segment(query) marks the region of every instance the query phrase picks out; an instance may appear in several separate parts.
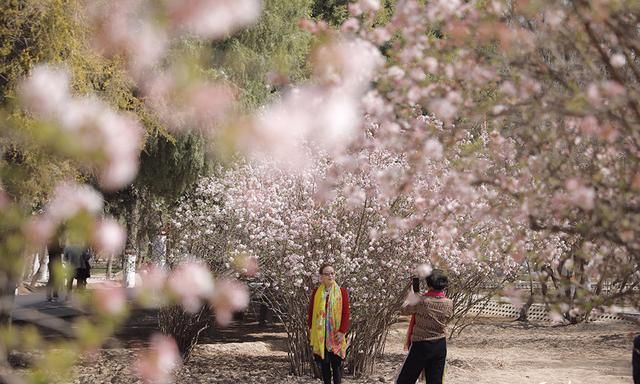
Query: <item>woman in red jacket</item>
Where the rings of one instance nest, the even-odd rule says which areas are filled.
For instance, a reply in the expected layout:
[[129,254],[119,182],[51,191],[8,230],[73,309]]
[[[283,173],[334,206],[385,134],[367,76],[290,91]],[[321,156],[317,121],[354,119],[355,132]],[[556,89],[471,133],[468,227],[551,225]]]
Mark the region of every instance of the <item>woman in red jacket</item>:
[[346,341],[345,336],[349,323],[349,298],[346,289],[340,287],[335,281],[335,270],[331,264],[323,264],[319,270],[321,284],[315,289],[311,295],[308,313],[308,326],[311,346],[316,360],[321,366],[324,384],[331,384],[331,379],[333,375],[333,384],[341,384],[341,365],[346,353]]

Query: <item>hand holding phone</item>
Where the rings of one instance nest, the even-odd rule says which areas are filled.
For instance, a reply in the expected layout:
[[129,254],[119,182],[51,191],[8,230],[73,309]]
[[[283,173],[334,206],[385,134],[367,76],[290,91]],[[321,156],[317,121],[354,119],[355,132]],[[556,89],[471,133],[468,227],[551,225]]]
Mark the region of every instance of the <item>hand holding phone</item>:
[[413,292],[418,293],[420,289],[420,282],[418,277],[413,277],[412,280],[412,284]]

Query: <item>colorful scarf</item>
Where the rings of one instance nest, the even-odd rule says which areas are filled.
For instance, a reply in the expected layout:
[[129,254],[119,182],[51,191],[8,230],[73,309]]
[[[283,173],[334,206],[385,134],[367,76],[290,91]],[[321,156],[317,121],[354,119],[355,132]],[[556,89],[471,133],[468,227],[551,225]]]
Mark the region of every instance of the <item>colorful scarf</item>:
[[342,307],[342,297],[341,290],[338,284],[334,282],[331,287],[327,290],[324,284],[320,284],[313,299],[313,305],[312,320],[310,338],[313,353],[324,359],[325,353],[325,346],[328,351],[345,358],[346,352],[346,341],[344,337],[341,343],[337,341],[337,333],[341,323]]
[[[411,340],[416,320],[415,319],[415,314],[412,314],[409,325],[405,344],[405,350],[408,350],[411,344]],[[425,295],[422,296],[431,297],[445,297],[445,295],[444,291],[430,290],[423,294]]]

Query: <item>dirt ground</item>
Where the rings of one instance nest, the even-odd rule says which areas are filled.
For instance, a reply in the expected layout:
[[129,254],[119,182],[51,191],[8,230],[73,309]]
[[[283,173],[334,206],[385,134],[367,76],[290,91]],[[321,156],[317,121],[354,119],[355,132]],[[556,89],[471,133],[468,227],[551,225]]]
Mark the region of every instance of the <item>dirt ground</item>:
[[[631,382],[631,356],[632,334],[640,332],[637,325],[625,322],[595,322],[570,326],[552,326],[544,323],[525,325],[505,320],[486,319],[480,324],[467,328],[463,334],[449,342],[446,379],[447,384],[531,383],[540,384],[619,384]],[[283,383],[288,384],[321,383],[309,377],[289,377],[285,335],[279,327],[260,328],[255,322],[214,331],[197,346],[192,358],[177,374],[176,382],[192,384],[201,383]],[[110,348],[102,350],[98,356],[89,356],[77,367],[75,383],[122,383],[130,384],[138,382],[130,371],[129,366],[137,351],[136,342],[118,341]],[[392,383],[395,372],[401,364],[405,354],[402,347],[407,323],[397,323],[390,332],[384,357],[378,361],[375,374],[371,377],[363,379],[344,378],[343,383]]]

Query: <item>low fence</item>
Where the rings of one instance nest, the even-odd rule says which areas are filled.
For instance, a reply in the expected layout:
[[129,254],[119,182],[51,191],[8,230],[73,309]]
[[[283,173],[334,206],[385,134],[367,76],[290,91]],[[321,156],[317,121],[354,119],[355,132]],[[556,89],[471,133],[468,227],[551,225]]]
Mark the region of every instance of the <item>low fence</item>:
[[[505,299],[504,301],[500,300],[491,300],[485,305],[478,304],[470,309],[470,314],[474,315],[482,312],[481,316],[490,317],[510,318],[515,319],[519,317],[520,313],[520,308],[515,307]],[[623,312],[614,314],[607,313],[601,314],[592,313],[589,318],[589,321],[616,321],[627,320],[631,317],[636,317],[640,318],[640,312],[632,308],[622,308]],[[536,321],[551,321],[548,312],[543,304],[534,304],[529,308],[528,315],[528,319]]]

